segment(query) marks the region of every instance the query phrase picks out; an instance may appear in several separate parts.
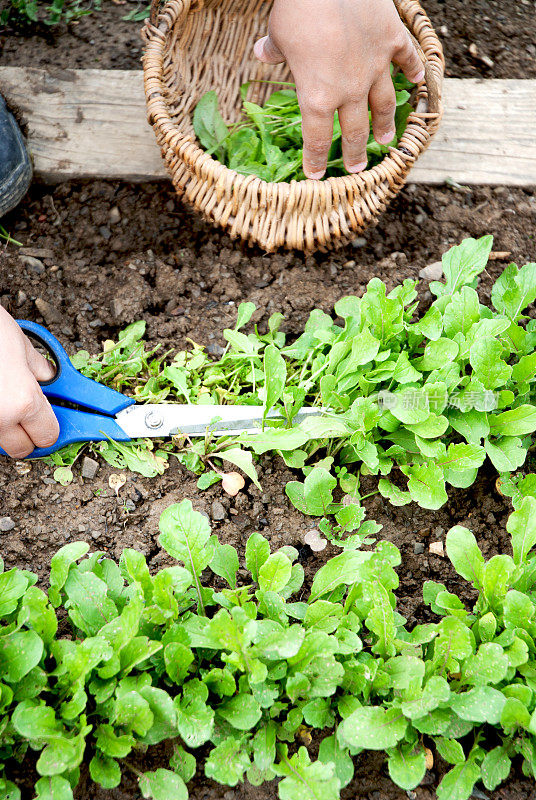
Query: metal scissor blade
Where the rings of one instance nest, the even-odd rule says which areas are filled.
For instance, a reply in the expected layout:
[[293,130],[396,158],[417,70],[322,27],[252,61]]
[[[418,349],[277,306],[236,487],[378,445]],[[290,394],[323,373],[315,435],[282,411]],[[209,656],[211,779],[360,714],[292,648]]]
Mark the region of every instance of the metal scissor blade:
[[[262,406],[195,405],[173,404],[148,404],[146,405],[133,405],[118,413],[115,418],[117,423],[130,438],[142,438],[146,437],[163,438],[183,434],[193,437],[205,436],[208,429],[216,436],[245,433],[261,433],[264,410]],[[295,425],[311,415],[320,414],[322,410],[315,408],[302,408],[294,419]],[[282,419],[279,414],[272,412],[267,415],[267,419]]]

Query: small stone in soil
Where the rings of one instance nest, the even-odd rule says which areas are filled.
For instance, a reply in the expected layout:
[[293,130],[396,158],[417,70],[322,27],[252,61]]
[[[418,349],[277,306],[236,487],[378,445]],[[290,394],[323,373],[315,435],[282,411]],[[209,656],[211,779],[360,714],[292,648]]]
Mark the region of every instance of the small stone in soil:
[[15,523],[11,517],[2,517],[0,520],[0,533],[7,533],[15,528]]
[[214,521],[221,521],[225,519],[225,509],[221,502],[217,501],[212,502],[211,509],[211,516]]
[[47,324],[60,324],[63,320],[63,316],[59,310],[47,301],[41,298],[36,298],[35,303],[36,308]]
[[424,553],[424,544],[419,542],[415,542],[414,545],[414,554],[419,555]]
[[441,261],[439,261],[428,265],[423,268],[419,271],[419,277],[427,281],[440,280],[443,275],[443,265]]
[[39,274],[45,273],[45,267],[42,261],[34,257],[25,255],[20,255],[19,258],[23,265],[30,268],[33,271]]
[[83,478],[90,479],[94,479],[98,471],[99,467],[98,462],[91,458],[86,456],[83,460],[81,473]]
[[116,206],[115,206],[110,209],[109,216],[109,223],[113,225],[114,225],[120,222],[121,218],[120,212],[118,207]]
[[131,498],[129,498],[125,501],[124,505],[125,509],[129,511],[133,511],[137,508],[134,502]]
[[444,555],[444,544],[440,541],[438,542],[432,542],[429,546],[429,553],[443,557]]

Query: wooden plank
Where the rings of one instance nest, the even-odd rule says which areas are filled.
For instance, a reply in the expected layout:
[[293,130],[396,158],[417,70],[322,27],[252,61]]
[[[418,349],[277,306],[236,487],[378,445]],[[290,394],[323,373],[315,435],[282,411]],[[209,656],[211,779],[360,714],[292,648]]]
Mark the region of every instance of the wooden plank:
[[[34,158],[36,174],[47,181],[92,177],[137,180],[161,179],[167,176],[152,131],[146,121],[141,71],[49,70],[0,66],[0,89],[10,104],[18,110],[27,127],[30,148]],[[441,129],[410,175],[410,180],[421,183],[443,183],[447,177],[462,183],[477,184],[536,185],[536,80],[498,80],[446,79],[444,88],[445,116]]]
[[167,176],[153,132],[146,119],[142,71],[88,70],[45,70],[31,68],[1,67],[0,72],[0,91],[26,124],[30,150],[33,156],[36,175],[48,181],[82,178],[117,178],[129,180],[141,180],[163,178]]
[[445,113],[441,127],[429,148],[418,161],[410,175],[410,181],[426,183],[442,183],[448,176],[460,183],[528,186],[536,183],[536,80],[446,79],[444,85],[444,97]]

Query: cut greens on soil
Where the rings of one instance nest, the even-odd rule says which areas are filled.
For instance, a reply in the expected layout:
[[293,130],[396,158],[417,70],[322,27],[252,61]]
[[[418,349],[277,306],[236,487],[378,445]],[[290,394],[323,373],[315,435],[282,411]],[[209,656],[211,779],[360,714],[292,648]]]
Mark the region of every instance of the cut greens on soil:
[[[276,182],[294,180],[303,180],[305,176],[302,169],[303,145],[301,113],[294,85],[281,83],[276,85],[288,87],[273,92],[262,107],[246,99],[250,86],[249,82],[241,87],[244,114],[242,119],[234,125],[227,125],[219,110],[218,98],[215,91],[208,91],[198,102],[193,115],[194,130],[199,141],[206,150],[230,168],[243,175],[254,175],[266,181]],[[395,125],[396,134],[390,145],[382,145],[375,141],[371,128],[367,146],[368,167],[378,164],[389,151],[389,147],[396,147],[406,127],[408,118],[413,109],[409,101],[414,84],[410,83],[401,72],[392,76],[396,97]],[[327,168],[326,177],[335,177],[346,174],[342,156],[342,134],[337,112],[334,121],[334,130]]]
[[[415,502],[425,509],[439,509],[447,500],[447,485],[465,489],[474,483],[479,468],[487,457],[503,478],[524,465],[536,426],[536,320],[526,318],[522,311],[536,299],[536,264],[508,265],[492,287],[492,309],[480,303],[476,288],[479,274],[486,268],[493,237],[466,240],[443,257],[444,281],[429,284],[435,299],[422,316],[417,315],[416,281],[407,280],[388,294],[382,281],[372,278],[363,297],[345,297],[334,305],[339,322],[318,309],[312,312],[302,334],[290,342],[281,330],[283,316],[276,313],[270,318],[267,332],[243,333],[256,307],[251,303],[241,303],[235,328],[223,331],[229,347],[219,361],[213,362],[199,344],[171,359],[143,349],[144,322],[129,326],[115,343],[106,341],[103,354],[96,358],[81,350],[72,360],[85,374],[131,393],[140,402],[156,402],[264,404],[267,412],[275,408],[283,415],[280,423],[267,419],[264,432],[254,436],[225,437],[191,441],[181,437],[154,450],[151,441],[124,445],[107,442],[94,447],[111,465],[137,471],[146,476],[162,473],[172,456],[200,475],[199,488],[206,488],[219,479],[229,464],[242,470],[257,484],[255,457],[266,452],[278,452],[288,466],[303,472],[304,481],[290,481],[286,491],[293,504],[303,513],[322,518],[321,530],[339,546],[355,548],[376,531],[373,522],[364,522],[360,484],[362,475],[378,475],[377,491],[395,506]],[[70,480],[69,468],[82,446],[74,446],[53,456],[62,479]],[[303,405],[321,406],[326,413],[293,426],[293,419]]]
[[[37,757],[36,800],[72,800],[84,757],[93,780],[109,790],[121,782],[121,766],[136,773],[142,795],[153,800],[187,799],[187,785],[201,762],[207,777],[232,787],[247,778],[254,786],[279,777],[277,790],[280,800],[336,800],[354,775],[353,757],[367,750],[385,751],[391,780],[407,791],[421,783],[434,750],[452,766],[438,786],[437,800],[468,800],[478,782],[491,792],[510,775],[513,758],[521,758],[525,775],[536,776],[536,650],[533,639],[536,633],[536,496],[519,496],[508,522],[513,552],[485,560],[471,531],[458,525],[446,537],[447,555],[461,578],[471,583],[478,597],[471,611],[440,583],[426,582],[422,594],[439,621],[410,628],[396,609],[398,548],[385,540],[369,551],[346,551],[328,561],[316,574],[308,591],[303,590],[304,573],[295,548],[287,546],[271,553],[269,542],[258,532],[249,537],[241,576],[236,550],[212,537],[208,521],[187,499],[166,509],[160,518],[160,545],[179,563],[151,575],[142,553],[125,549],[118,564],[82,541],[67,544],[52,558],[48,594],[36,587],[36,575],[15,568],[0,575],[0,798],[20,800],[21,792],[12,779],[14,766],[32,749]],[[168,767],[142,773],[128,761],[129,755],[171,738],[175,750]],[[300,745],[314,729],[323,732],[317,761]],[[208,567],[222,582],[222,589],[211,588],[203,578]]]

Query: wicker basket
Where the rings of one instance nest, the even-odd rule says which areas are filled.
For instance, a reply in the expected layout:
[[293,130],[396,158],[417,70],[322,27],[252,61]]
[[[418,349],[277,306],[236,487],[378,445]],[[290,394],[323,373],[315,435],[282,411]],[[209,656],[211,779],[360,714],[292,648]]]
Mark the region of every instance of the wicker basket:
[[[310,180],[270,183],[253,176],[243,176],[223,165],[201,149],[194,134],[191,115],[200,97],[211,88],[217,90],[224,119],[237,121],[241,109],[240,87],[244,82],[264,79],[288,81],[289,73],[286,65],[270,66],[259,63],[253,53],[253,44],[259,36],[265,35],[271,3],[267,0],[168,0],[159,10],[159,0],[153,0],[152,14],[145,26],[144,80],[149,122],[153,127],[165,161],[178,194],[214,223],[228,230],[232,238],[240,237],[269,251],[282,247],[311,251],[344,245],[371,224],[401,189],[414,162],[427,146],[439,125],[441,117],[441,89],[444,67],[442,48],[428,18],[417,0],[395,0],[399,13],[420,46],[426,73],[425,79],[414,94],[413,103],[415,111],[410,115],[407,128],[397,148],[393,148],[379,165],[360,174],[317,181]],[[273,90],[273,85],[253,84],[252,100],[262,103]]]

